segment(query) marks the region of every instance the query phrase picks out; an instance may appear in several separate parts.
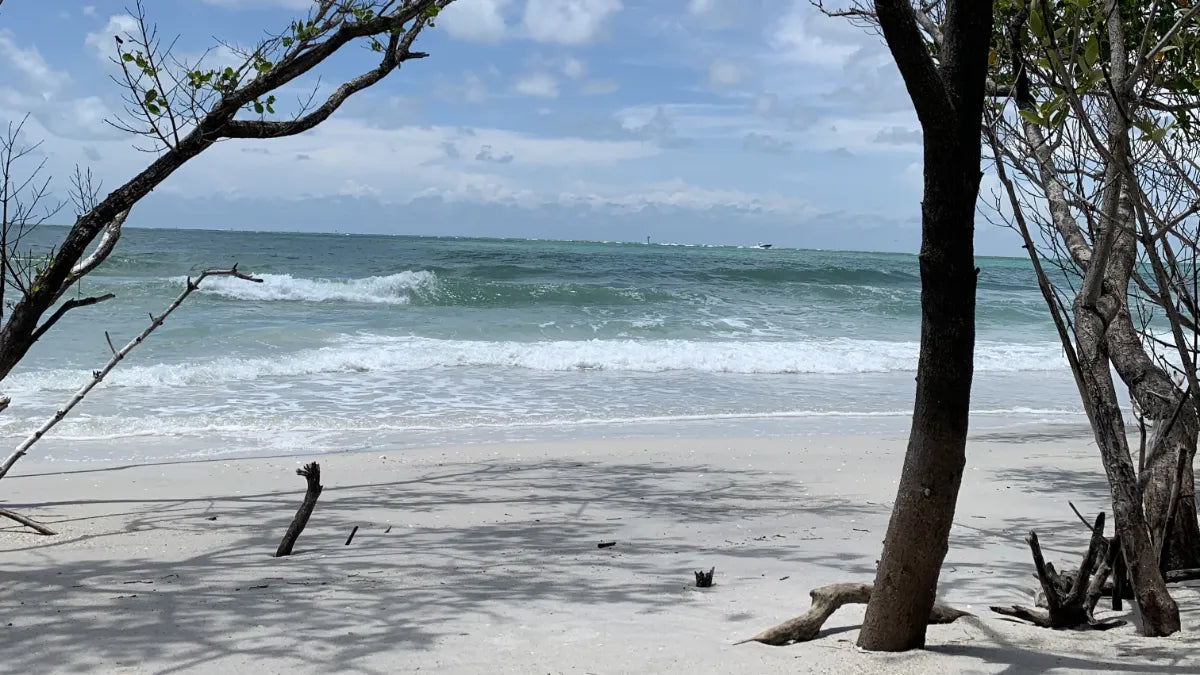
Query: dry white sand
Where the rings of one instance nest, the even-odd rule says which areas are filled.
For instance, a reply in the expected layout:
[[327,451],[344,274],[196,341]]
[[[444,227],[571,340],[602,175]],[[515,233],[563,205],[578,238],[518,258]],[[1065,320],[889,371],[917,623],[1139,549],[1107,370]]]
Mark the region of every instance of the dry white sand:
[[[987,612],[987,604],[1030,603],[1032,565],[1022,538],[1036,527],[1051,559],[1061,567],[1077,565],[1088,535],[1066,506],[1069,499],[1090,515],[1105,504],[1106,488],[1095,448],[1084,435],[995,434],[974,438],[941,588],[943,600],[980,614],[952,625],[930,627],[928,650],[899,655],[866,654],[853,647],[862,607],[836,612],[818,641],[786,647],[732,643],[807,609],[809,588],[838,581],[871,581],[905,444],[901,438],[850,437],[632,440],[439,448],[395,454],[323,455],[325,493],[292,558],[270,557],[301,499],[305,482],[293,473],[305,458],[226,460],[141,466],[23,462],[2,484],[3,501],[59,530],[55,538],[0,531],[0,671],[16,673],[65,672],[168,673],[180,672],[697,673],[1001,673],[1071,672],[1198,673],[1200,598],[1192,588],[1177,590],[1187,632],[1168,639],[1141,639],[1131,627],[1104,633],[1046,631],[1001,620]],[[692,570],[716,566],[716,587],[693,589]],[[350,547],[342,544],[355,524],[361,527]],[[600,540],[616,540],[615,548],[597,549]]]

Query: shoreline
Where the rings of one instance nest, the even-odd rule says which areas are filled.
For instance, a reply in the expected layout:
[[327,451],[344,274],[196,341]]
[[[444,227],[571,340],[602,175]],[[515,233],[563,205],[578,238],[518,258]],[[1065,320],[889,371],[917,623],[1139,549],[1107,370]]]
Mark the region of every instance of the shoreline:
[[[0,656],[18,673],[100,670],[108,672],[411,672],[863,672],[896,673],[1039,671],[1127,672],[1128,665],[1159,672],[1195,672],[1200,663],[1193,634],[1146,641],[1125,627],[1107,634],[1048,631],[998,620],[986,605],[1030,603],[1034,582],[1024,534],[1037,528],[1050,560],[1060,567],[1077,564],[1087,537],[1065,503],[1071,499],[1085,514],[1106,507],[1107,491],[1096,450],[1085,439],[1027,431],[972,438],[940,598],[979,616],[929,630],[929,650],[901,655],[870,655],[852,648],[862,607],[840,609],[815,642],[780,648],[731,644],[807,609],[809,588],[839,581],[871,581],[906,439],[880,436],[632,439],[486,445],[268,458],[227,458],[142,466],[120,463],[64,471],[61,463],[22,461],[5,482],[6,504],[59,530],[57,537],[39,537],[0,527],[0,585],[11,599]],[[270,557],[305,490],[294,470],[309,458],[321,462],[325,491],[291,558]],[[1196,589],[1176,585],[1186,627],[1200,624]],[[695,589],[691,572],[716,566],[715,587]],[[343,543],[354,525],[360,528],[350,547]]]
[[[458,429],[408,428],[260,431],[259,436],[273,438],[269,445],[254,446],[257,438],[243,430],[171,435],[144,433],[114,437],[80,438],[50,434],[36,444],[22,464],[33,462],[50,465],[119,463],[136,465],[194,461],[338,455],[349,453],[396,452],[422,452],[434,448],[609,441],[650,441],[686,438],[729,439],[756,438],[824,438],[850,436],[907,438],[912,412],[862,413],[833,412],[817,414],[734,414],[677,418],[647,418],[643,420],[601,420],[581,422],[467,426]],[[1051,420],[1039,411],[1014,413],[990,411],[972,414],[971,439],[1000,435],[1035,435],[1039,437],[1091,437],[1091,427],[1073,414]],[[0,437],[0,443],[14,447],[25,439],[22,435]],[[311,448],[298,452],[281,449],[286,445]]]

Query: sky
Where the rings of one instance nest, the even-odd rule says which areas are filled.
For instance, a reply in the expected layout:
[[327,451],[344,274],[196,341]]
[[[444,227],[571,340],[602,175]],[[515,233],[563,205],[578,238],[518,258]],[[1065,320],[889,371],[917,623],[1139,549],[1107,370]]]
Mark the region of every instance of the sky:
[[[431,57],[408,62],[378,85],[356,95],[325,123],[304,135],[283,139],[222,142],[182,167],[132,211],[131,226],[378,233],[700,243],[915,252],[918,248],[922,161],[920,129],[899,75],[880,37],[819,13],[807,0],[456,0],[415,45]],[[133,27],[124,1],[6,0],[0,6],[0,125],[29,115],[24,140],[37,142],[53,188],[65,196],[74,166],[89,167],[111,191],[145,167],[154,156],[135,148],[136,140],[107,122],[123,118],[122,88],[114,82],[113,37]],[[250,45],[305,13],[310,0],[145,0],[148,16],[179,55],[219,66],[233,58],[226,44]],[[371,66],[372,52],[355,46],[279,93],[281,114],[315,91],[318,97]],[[1019,255],[1015,234],[978,220],[976,249],[983,254]]]

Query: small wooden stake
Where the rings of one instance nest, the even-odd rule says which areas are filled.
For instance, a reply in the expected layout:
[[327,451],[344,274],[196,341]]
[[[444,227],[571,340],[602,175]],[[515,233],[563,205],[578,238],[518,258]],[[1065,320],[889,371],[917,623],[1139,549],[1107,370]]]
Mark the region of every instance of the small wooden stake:
[[312,462],[297,470],[297,474],[304,477],[307,483],[307,490],[303,501],[296,515],[285,534],[274,556],[281,557],[291,555],[295,542],[305,527],[314,509],[323,487],[320,483],[320,470],[318,462]]
[[351,543],[355,535],[359,528],[358,526],[354,526],[347,539],[344,545],[348,547]]

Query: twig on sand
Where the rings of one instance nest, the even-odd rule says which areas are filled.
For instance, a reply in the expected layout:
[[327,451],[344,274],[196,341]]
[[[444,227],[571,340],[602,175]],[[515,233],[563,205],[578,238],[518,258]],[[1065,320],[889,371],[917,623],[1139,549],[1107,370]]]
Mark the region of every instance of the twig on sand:
[[57,535],[55,531],[26,517],[7,509],[0,508],[0,517],[8,518],[34,530],[39,534],[50,536]]

